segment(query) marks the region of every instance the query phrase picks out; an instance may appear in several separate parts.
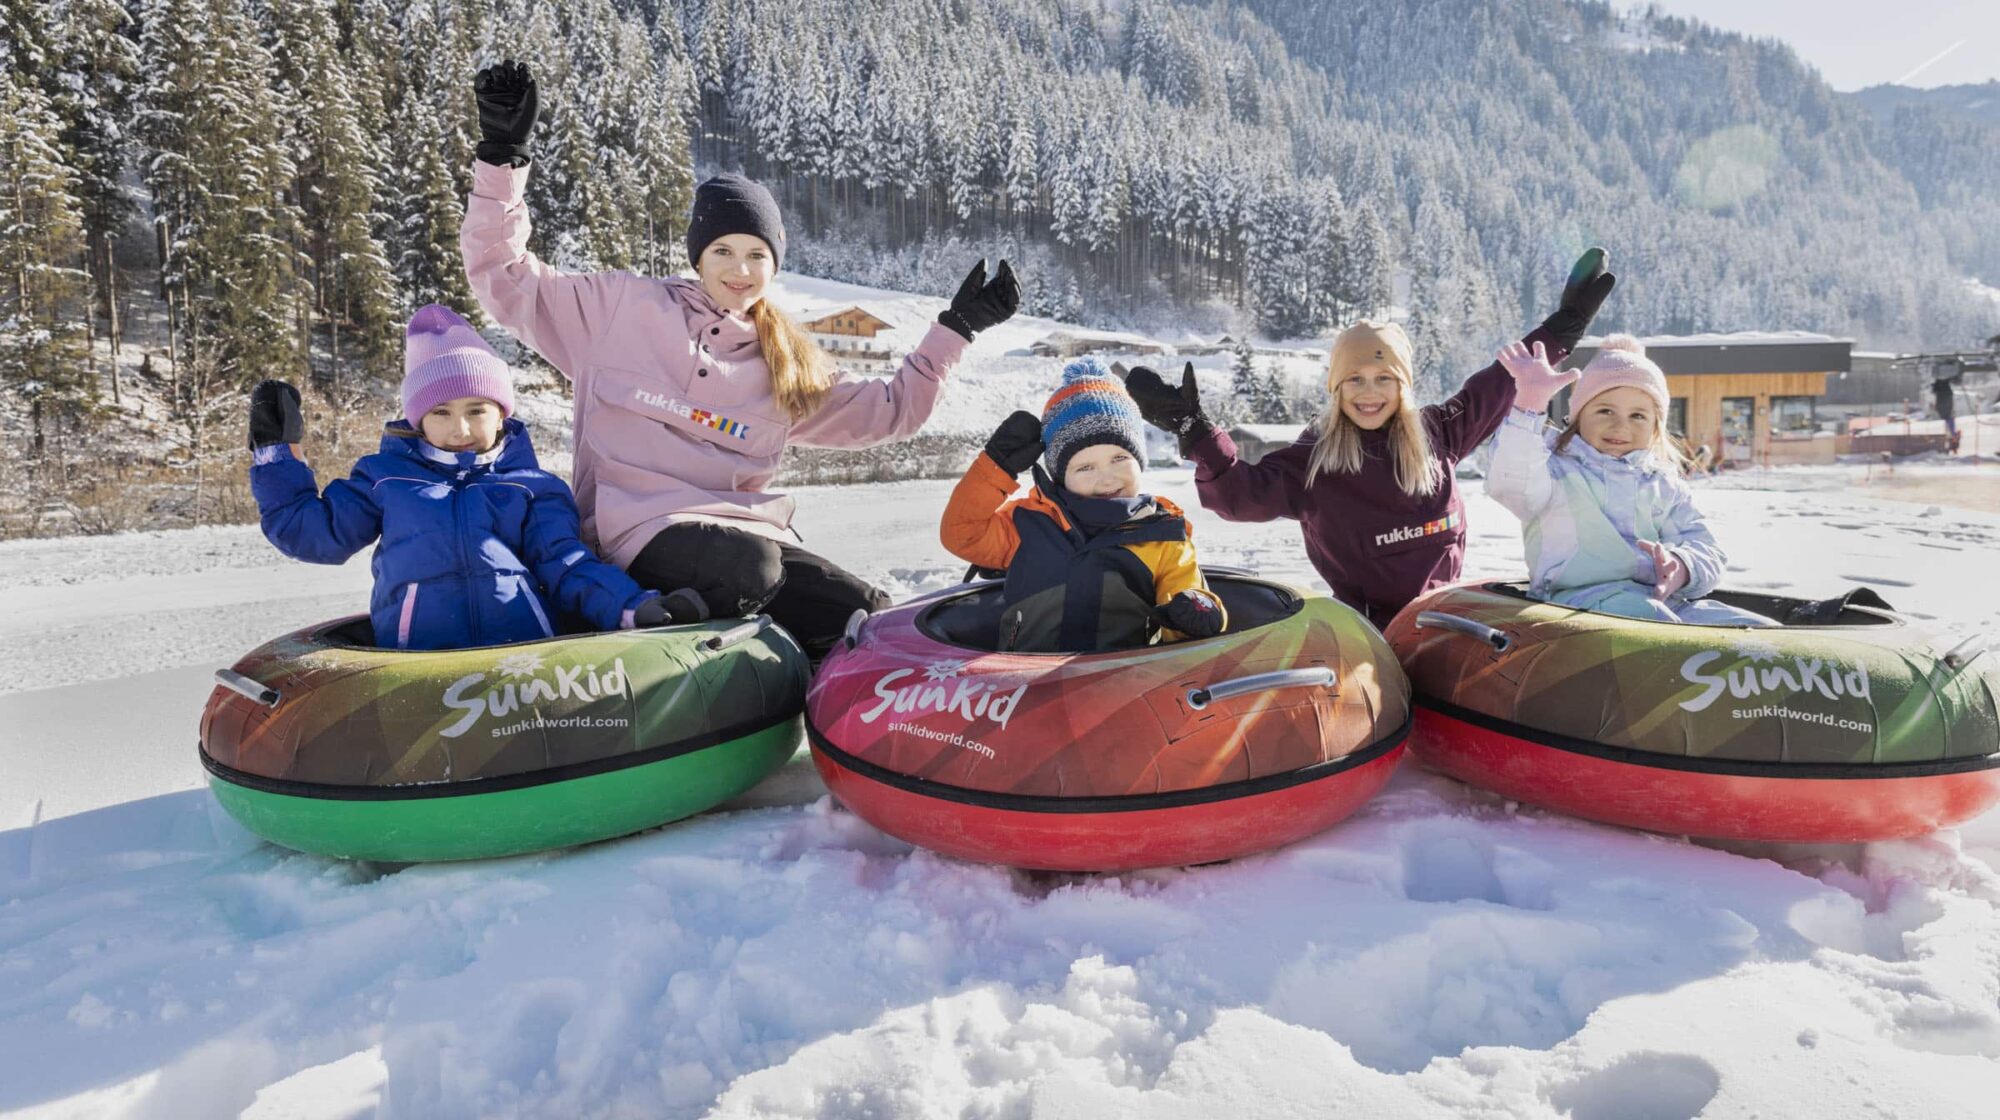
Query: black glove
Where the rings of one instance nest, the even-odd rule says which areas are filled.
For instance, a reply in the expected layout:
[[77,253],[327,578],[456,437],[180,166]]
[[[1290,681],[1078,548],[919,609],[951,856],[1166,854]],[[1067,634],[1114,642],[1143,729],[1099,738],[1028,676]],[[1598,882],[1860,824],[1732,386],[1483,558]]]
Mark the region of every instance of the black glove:
[[249,445],[252,450],[275,444],[295,444],[303,441],[304,427],[299,391],[288,383],[278,380],[264,380],[255,387],[250,396],[249,423]]
[[1146,422],[1178,436],[1181,455],[1187,458],[1193,446],[1208,435],[1213,427],[1202,411],[1193,366],[1191,362],[1185,365],[1180,387],[1176,389],[1167,385],[1157,372],[1143,366],[1134,368],[1126,378],[1126,387]]
[[647,628],[665,625],[684,625],[705,620],[709,617],[705,601],[691,589],[681,588],[667,594],[646,599],[634,611],[634,625],[638,628]]
[[1003,420],[985,445],[985,453],[1010,475],[1016,475],[1032,466],[1045,452],[1040,419],[1027,411],[1016,411]]
[[1216,601],[1208,593],[1192,590],[1179,592],[1156,609],[1156,616],[1161,625],[1192,638],[1207,638],[1218,634],[1223,630],[1224,616]]
[[948,307],[936,320],[971,341],[978,332],[1010,319],[1019,308],[1020,298],[1019,285],[1008,262],[1002,259],[991,281],[987,280],[986,261],[983,257],[967,275]]
[[1590,324],[1615,285],[1615,275],[1604,270],[1608,257],[1605,249],[1594,247],[1585,251],[1572,268],[1561,297],[1559,308],[1539,326],[1550,336],[1551,349],[1559,348],[1565,353],[1570,352],[1587,332]]
[[481,134],[475,153],[478,159],[497,166],[522,166],[529,161],[527,142],[539,116],[538,90],[526,64],[507,60],[497,66],[479,70],[474,82]]

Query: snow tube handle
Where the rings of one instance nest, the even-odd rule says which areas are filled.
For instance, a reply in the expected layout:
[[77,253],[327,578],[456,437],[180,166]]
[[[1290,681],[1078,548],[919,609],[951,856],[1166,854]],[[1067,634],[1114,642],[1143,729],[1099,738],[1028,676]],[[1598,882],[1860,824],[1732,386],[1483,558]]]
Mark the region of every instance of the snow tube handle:
[[700,643],[702,647],[712,652],[717,652],[755,636],[772,621],[767,614],[759,614],[752,619],[738,626],[709,638]]
[[280,692],[231,669],[221,669],[214,674],[217,684],[260,705],[275,708],[281,699]]
[[850,614],[843,631],[842,640],[848,650],[857,648],[862,627],[869,613],[865,608],[858,608]]
[[1333,688],[1338,681],[1334,669],[1323,666],[1309,668],[1279,671],[1252,675],[1221,682],[1200,688],[1189,689],[1184,696],[1189,709],[1200,711],[1217,701],[1253,692],[1302,687],[1320,687]]
[[1992,648],[1986,635],[1976,634],[1960,642],[1942,655],[1941,662],[1955,672],[1960,671],[1969,663]]
[[1416,623],[1417,628],[1430,627],[1452,631],[1480,639],[1488,644],[1497,652],[1505,653],[1513,646],[1513,639],[1503,632],[1492,627],[1451,614],[1435,611],[1422,611],[1417,614]]

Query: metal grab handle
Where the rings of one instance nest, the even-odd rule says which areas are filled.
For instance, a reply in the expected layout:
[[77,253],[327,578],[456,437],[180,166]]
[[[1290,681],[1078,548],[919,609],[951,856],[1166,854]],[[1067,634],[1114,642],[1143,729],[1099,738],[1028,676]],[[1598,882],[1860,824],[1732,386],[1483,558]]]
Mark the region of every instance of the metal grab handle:
[[[1946,666],[1955,671],[1961,670],[1972,661],[1992,648],[1986,635],[1976,634],[1958,643],[1943,655],[1940,660]],[[1973,647],[1969,652],[1965,652],[1968,647]]]
[[717,652],[755,636],[771,623],[769,615],[759,614],[751,620],[722,633],[709,638],[699,643],[702,647],[712,652]]
[[231,669],[221,669],[216,672],[215,677],[217,684],[254,702],[267,707],[276,707],[281,699],[280,692]]
[[1503,632],[1489,626],[1451,614],[1435,611],[1420,611],[1416,619],[1417,628],[1430,627],[1449,630],[1477,638],[1487,643],[1497,652],[1505,652],[1511,648],[1514,640]]
[[1338,679],[1333,669],[1322,666],[1312,668],[1278,671],[1247,676],[1224,681],[1201,688],[1188,689],[1184,700],[1192,710],[1201,711],[1214,702],[1253,692],[1302,687],[1334,687]]
[[850,614],[845,626],[841,640],[850,651],[857,647],[861,629],[869,614],[865,608],[858,608]]

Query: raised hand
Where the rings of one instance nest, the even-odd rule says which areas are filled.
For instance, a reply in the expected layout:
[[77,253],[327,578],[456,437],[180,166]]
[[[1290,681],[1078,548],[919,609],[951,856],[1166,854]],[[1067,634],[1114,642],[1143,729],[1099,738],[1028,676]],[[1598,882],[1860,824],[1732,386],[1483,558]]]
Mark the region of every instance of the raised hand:
[[298,390],[288,383],[278,380],[265,380],[256,385],[250,396],[249,415],[249,445],[252,450],[276,444],[297,444],[303,440],[304,428]]
[[539,116],[539,100],[536,84],[525,63],[506,60],[496,66],[480,70],[473,81],[482,135],[474,153],[482,161],[499,166],[521,166],[529,160],[528,140]]
[[1019,284],[1008,262],[1002,259],[991,280],[987,279],[986,259],[982,258],[967,275],[945,311],[936,320],[971,342],[978,332],[1010,319],[1019,308],[1020,298]]
[[1185,365],[1179,388],[1170,387],[1158,373],[1147,367],[1135,367],[1126,378],[1127,391],[1131,394],[1142,416],[1149,424],[1175,434],[1179,439],[1181,452],[1185,457],[1193,444],[1207,435],[1212,426],[1202,409],[1193,366],[1191,362]]
[[1585,251],[1575,263],[1566,282],[1557,310],[1540,325],[1551,337],[1551,342],[1566,355],[1588,331],[1592,320],[1615,286],[1616,276],[1607,271],[1608,253],[1602,248],[1594,247]]
[[1032,466],[1045,452],[1041,423],[1038,417],[1026,411],[1015,411],[1004,420],[985,444],[985,453],[1009,475],[1016,475]]
[[1531,348],[1519,341],[1512,341],[1503,346],[1497,354],[1498,361],[1515,380],[1515,406],[1530,412],[1544,412],[1553,398],[1562,388],[1578,379],[1580,375],[1576,370],[1558,372],[1549,364],[1543,343],[1537,340]]

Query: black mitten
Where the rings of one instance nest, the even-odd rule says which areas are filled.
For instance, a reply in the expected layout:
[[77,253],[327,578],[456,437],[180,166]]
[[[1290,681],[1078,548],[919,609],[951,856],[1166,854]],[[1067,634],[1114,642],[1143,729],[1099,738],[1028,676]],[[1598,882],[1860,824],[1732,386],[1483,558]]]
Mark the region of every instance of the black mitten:
[[1157,608],[1157,616],[1163,626],[1193,638],[1203,638],[1215,636],[1223,630],[1224,614],[1216,600],[1209,593],[1192,589],[1178,593]]

